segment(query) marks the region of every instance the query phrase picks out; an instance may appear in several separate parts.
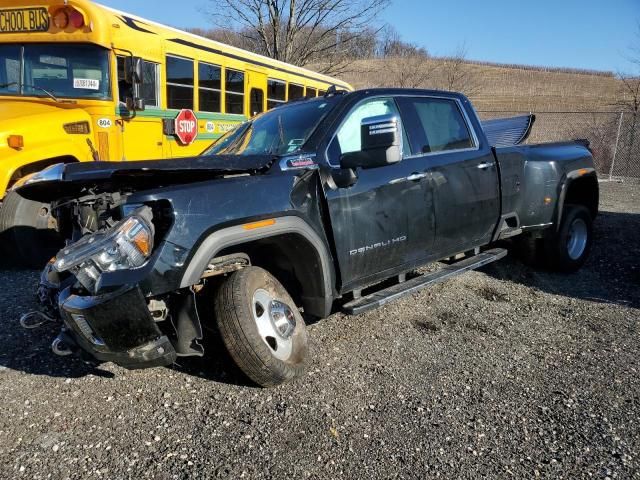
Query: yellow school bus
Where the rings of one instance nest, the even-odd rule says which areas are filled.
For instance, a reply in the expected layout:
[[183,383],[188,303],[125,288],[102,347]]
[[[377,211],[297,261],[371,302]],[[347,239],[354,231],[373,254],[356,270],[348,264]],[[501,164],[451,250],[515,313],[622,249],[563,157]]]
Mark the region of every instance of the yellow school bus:
[[117,161],[156,159],[197,155],[217,138],[247,118],[284,102],[307,96],[323,95],[330,86],[352,91],[351,86],[336,79],[165,26],[85,0],[3,0],[0,4],[0,199],[6,197],[0,212],[0,232],[20,224],[36,230],[51,227],[52,220],[46,207],[17,201],[15,191],[5,197],[11,186],[21,178],[56,163],[103,160]]

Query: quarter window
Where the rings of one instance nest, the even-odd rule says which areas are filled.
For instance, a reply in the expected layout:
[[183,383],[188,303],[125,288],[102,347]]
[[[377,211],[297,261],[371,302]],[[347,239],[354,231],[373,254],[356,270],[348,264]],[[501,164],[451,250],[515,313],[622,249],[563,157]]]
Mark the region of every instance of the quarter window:
[[290,101],[302,98],[304,97],[304,87],[300,85],[293,84],[289,84],[288,96],[288,100]]
[[225,77],[226,81],[225,83],[226,93],[226,113],[237,114],[244,114],[244,93],[245,89],[244,80],[244,73],[239,71],[227,69]]
[[286,98],[286,82],[278,80],[269,79],[267,83],[267,108],[272,109],[285,102]]
[[205,112],[213,112],[217,113],[221,112],[221,67],[204,63],[199,63],[199,110]]
[[194,61],[192,60],[167,56],[167,108],[174,109],[193,109],[194,105]]
[[448,151],[475,147],[467,125],[456,102],[452,100],[431,98],[401,98],[398,101],[404,119],[411,127],[408,132],[413,152],[417,154]]

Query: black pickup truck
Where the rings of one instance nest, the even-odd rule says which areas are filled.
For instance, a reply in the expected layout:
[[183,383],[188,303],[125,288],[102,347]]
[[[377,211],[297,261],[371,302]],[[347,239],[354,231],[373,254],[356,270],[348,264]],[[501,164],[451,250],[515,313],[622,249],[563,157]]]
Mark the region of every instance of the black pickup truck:
[[[539,145],[519,145],[530,129],[531,117],[523,128],[509,122],[493,121],[482,124],[466,96],[450,92],[397,89],[371,89],[351,93],[331,91],[326,97],[286,104],[252,119],[226,135],[202,156],[188,159],[123,163],[102,162],[54,166],[24,181],[19,188],[24,197],[53,204],[59,230],[70,240],[43,271],[39,294],[47,316],[59,318],[63,329],[51,347],[60,356],[83,351],[99,361],[111,361],[131,369],[172,364],[178,356],[202,356],[204,335],[220,335],[232,358],[251,379],[263,386],[277,385],[301,373],[309,349],[304,318],[326,317],[338,309],[354,315],[463,272],[502,258],[506,254],[505,245],[514,245],[530,259],[560,271],[573,272],[584,263],[592,242],[592,224],[598,209],[598,185],[588,144],[580,141]],[[434,273],[418,275],[416,268],[439,260],[446,263]]]

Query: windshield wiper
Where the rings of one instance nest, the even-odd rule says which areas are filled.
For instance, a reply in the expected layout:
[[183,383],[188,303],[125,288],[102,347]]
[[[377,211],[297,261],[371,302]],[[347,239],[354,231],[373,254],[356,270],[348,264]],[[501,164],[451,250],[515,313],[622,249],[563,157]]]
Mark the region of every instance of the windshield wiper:
[[[76,103],[76,100],[62,100],[58,98],[51,92],[39,86],[33,85],[22,84],[22,87],[25,87],[35,89],[41,91],[57,103]],[[11,82],[4,84],[0,85],[0,88],[7,88],[13,86],[20,86],[19,82]]]

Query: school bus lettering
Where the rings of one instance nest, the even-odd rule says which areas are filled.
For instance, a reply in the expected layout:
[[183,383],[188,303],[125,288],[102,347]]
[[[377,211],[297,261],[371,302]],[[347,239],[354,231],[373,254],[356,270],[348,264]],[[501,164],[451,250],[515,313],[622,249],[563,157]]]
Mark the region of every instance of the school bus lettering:
[[49,15],[46,8],[31,8],[25,9],[0,10],[0,33],[40,32],[46,32],[49,28]]

